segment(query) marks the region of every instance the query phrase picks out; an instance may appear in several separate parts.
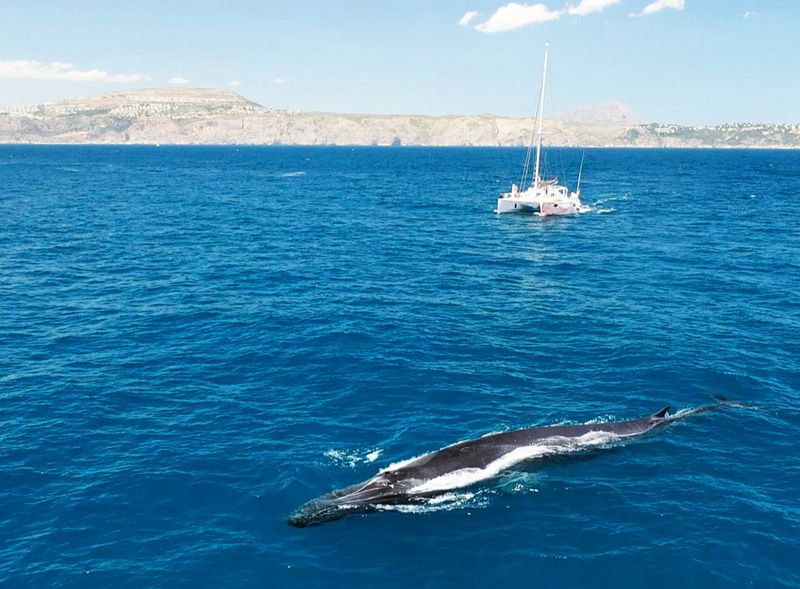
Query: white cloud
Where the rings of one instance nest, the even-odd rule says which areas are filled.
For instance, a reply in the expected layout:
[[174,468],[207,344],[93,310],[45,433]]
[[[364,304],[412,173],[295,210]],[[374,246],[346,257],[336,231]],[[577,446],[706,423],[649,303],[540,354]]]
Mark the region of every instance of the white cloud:
[[639,13],[630,13],[629,16],[633,17],[649,15],[659,12],[665,9],[683,10],[685,4],[685,0],[656,0],[649,4]]
[[612,5],[619,4],[622,0],[581,0],[577,6],[571,6],[566,10],[570,15],[577,16],[584,16],[595,12],[599,12]]
[[229,82],[229,85],[232,86],[236,87],[241,85],[241,82],[238,80],[231,80],[233,81]]
[[458,22],[458,25],[462,27],[467,27],[473,19],[479,15],[478,11],[467,11]]
[[530,5],[520,4],[512,2],[499,8],[486,22],[476,25],[475,29],[483,33],[491,33],[515,30],[524,26],[556,20],[562,15],[560,11],[552,11],[542,3]]
[[747,19],[748,18],[758,16],[758,13],[753,11],[749,11],[749,10],[743,14],[743,18]]
[[276,85],[284,85],[286,82],[286,80],[282,78],[278,77],[271,80],[270,81],[271,84]]
[[74,81],[102,81],[120,83],[130,83],[149,80],[150,78],[142,74],[113,74],[101,69],[79,70],[69,63],[59,62],[46,63],[33,60],[6,60],[0,62],[0,77],[5,78],[51,80]]
[[189,80],[186,79],[182,77],[171,77],[168,81],[169,84],[180,85],[184,85],[189,83]]

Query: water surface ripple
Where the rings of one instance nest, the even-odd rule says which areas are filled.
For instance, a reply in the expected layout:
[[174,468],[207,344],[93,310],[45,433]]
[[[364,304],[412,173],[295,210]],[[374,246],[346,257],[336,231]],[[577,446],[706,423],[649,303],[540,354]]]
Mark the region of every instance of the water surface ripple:
[[[779,151],[588,150],[585,165],[585,200],[595,210],[576,218],[493,216],[494,197],[517,175],[523,152],[511,149],[4,147],[0,150],[0,585],[17,587],[108,586],[128,587],[445,586],[671,587],[800,586],[800,457],[796,447],[800,420],[800,153]],[[699,417],[637,442],[599,454],[526,469],[455,498],[446,508],[355,517],[317,528],[294,530],[284,520],[302,501],[371,476],[385,465],[490,431],[552,423],[640,416],[669,403],[678,409],[706,402],[710,391],[759,406],[757,411],[728,410]],[[565,150],[548,154],[574,178],[581,152]]]

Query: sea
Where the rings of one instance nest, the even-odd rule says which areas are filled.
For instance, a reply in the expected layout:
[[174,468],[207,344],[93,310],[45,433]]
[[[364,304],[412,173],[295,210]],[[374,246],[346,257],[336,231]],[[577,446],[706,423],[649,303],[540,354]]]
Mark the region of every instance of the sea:
[[[759,150],[562,149],[547,151],[547,168],[574,187],[582,156],[584,214],[568,217],[493,214],[497,195],[518,180],[525,150],[497,148],[0,146],[0,587],[347,587],[540,587],[659,588],[800,587],[800,151]],[[369,478],[388,465],[481,435],[524,427],[627,419],[650,415],[669,403],[673,413],[716,402],[720,395],[730,402],[638,439],[543,461],[531,460],[420,505],[391,507],[300,530],[286,524],[290,513],[310,499]]]

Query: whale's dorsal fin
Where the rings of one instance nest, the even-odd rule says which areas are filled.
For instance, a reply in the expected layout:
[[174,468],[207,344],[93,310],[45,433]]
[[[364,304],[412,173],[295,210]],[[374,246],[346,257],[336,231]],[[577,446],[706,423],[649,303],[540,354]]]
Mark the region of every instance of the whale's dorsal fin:
[[669,404],[662,409],[656,413],[651,416],[651,419],[663,419],[665,418],[668,411],[669,411],[670,407]]

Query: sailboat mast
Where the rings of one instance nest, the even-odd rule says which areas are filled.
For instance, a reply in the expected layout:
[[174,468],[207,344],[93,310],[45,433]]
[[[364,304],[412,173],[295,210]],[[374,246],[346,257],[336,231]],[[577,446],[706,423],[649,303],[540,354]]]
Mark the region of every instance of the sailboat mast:
[[582,170],[584,162],[585,152],[585,150],[582,154],[577,182],[576,194],[580,194],[580,187],[582,176]]
[[546,43],[541,91],[540,94],[538,110],[537,133],[538,137],[537,144],[535,162],[534,186],[538,188],[540,181],[540,159],[542,143],[543,123],[543,113],[548,64],[549,43]]

